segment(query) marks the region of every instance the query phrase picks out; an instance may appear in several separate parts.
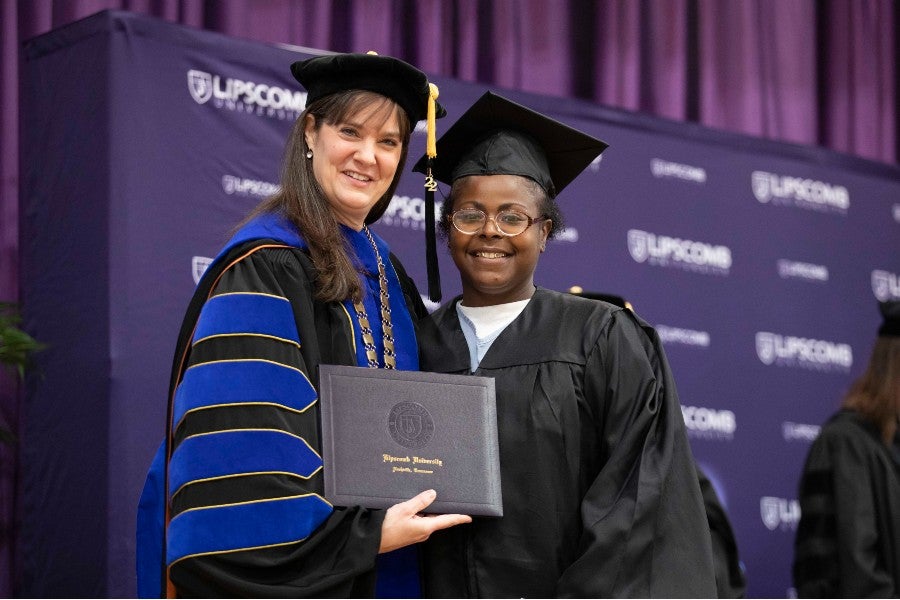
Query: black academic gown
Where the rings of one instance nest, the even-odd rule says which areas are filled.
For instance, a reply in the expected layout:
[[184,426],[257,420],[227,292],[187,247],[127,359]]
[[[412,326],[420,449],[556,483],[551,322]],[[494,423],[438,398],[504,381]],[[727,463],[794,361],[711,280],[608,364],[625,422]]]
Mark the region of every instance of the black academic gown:
[[[427,597],[716,597],[716,587],[708,524],[672,375],[655,331],[628,311],[605,303],[539,288],[521,314],[495,340],[474,374],[496,378],[503,518],[475,518],[473,523],[434,533],[425,545],[423,573]],[[435,313],[419,334],[423,370],[469,374],[469,351],[455,310],[459,297]]]
[[[313,298],[315,270],[305,251],[276,239],[258,239],[232,247],[204,275],[188,310],[180,333],[171,383],[174,415],[168,480],[172,497],[167,542],[170,577],[180,597],[372,597],[375,592],[375,567],[385,510],[332,507],[323,499],[316,375],[320,364],[356,365],[358,360],[351,317],[343,303],[318,301]],[[395,319],[406,308],[414,322],[427,314],[415,287],[395,258],[391,258],[404,298],[392,297]]]
[[895,437],[892,449],[884,444],[876,427],[862,418],[855,411],[841,410],[830,418],[811,447],[804,469],[800,485],[801,518],[797,531],[793,571],[794,581],[799,597],[826,598],[900,598],[900,433]]

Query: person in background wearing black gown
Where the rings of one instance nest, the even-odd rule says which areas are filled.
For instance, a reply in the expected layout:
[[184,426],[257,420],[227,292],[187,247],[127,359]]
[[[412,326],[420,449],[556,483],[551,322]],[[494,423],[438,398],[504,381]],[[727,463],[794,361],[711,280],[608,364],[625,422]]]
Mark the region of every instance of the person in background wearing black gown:
[[865,372],[853,383],[840,408],[823,426],[808,455],[800,482],[801,517],[796,534],[793,570],[794,584],[800,598],[900,598],[900,430],[900,299],[879,304],[883,319]]
[[[709,528],[672,375],[655,331],[631,312],[612,305],[534,286],[534,272],[550,238],[564,226],[555,198],[559,192],[606,148],[603,142],[488,91],[439,139],[432,174],[452,188],[443,206],[440,225],[461,278],[463,292],[424,321],[419,337],[422,369],[495,378],[503,503],[503,518],[473,518],[473,523],[434,533],[423,546],[423,592],[430,597],[715,597],[716,589]],[[427,169],[425,158],[414,169]]]

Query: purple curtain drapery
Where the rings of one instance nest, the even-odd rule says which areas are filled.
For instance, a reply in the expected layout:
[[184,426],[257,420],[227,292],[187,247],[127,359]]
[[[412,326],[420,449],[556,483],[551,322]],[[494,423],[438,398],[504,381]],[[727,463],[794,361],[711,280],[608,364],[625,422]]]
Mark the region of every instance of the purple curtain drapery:
[[[563,97],[576,97],[619,108],[787,142],[816,145],[886,163],[897,162],[897,6],[890,0],[533,0],[233,0],[227,3],[192,0],[34,0],[0,3],[0,45],[2,49],[0,104],[0,301],[18,300],[18,55],[22,41],[103,9],[123,9],[251,40],[341,51],[374,51],[401,57],[429,72],[463,80]],[[15,503],[16,447],[0,445],[0,596],[15,596],[13,540],[17,520]],[[9,373],[0,373],[0,423],[17,432],[20,396]]]

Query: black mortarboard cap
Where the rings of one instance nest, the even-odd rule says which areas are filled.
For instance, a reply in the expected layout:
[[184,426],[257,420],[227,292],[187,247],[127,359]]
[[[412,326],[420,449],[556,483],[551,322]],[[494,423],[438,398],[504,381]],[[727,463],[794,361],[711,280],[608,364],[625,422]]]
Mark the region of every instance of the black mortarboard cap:
[[[433,162],[432,172],[435,179],[451,185],[455,179],[469,175],[489,175],[508,174],[528,177],[537,182],[553,198],[607,148],[608,144],[585,133],[491,92],[486,92],[457,120],[437,142],[438,155]],[[414,171],[425,172],[425,156],[414,167]]]
[[900,337],[900,300],[880,302],[879,306],[883,321],[878,331],[878,336]]
[[[291,72],[307,91],[307,105],[322,97],[339,92],[358,89],[374,92],[392,99],[404,109],[413,123],[425,119],[431,91],[427,77],[424,72],[401,60],[372,53],[344,53],[316,57],[291,64]],[[446,115],[445,109],[435,102],[435,117],[439,118]]]

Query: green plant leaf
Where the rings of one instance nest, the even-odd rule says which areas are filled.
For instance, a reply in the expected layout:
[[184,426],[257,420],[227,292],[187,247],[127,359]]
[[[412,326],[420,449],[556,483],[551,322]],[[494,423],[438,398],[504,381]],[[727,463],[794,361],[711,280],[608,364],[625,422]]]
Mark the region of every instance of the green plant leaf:
[[22,322],[16,305],[11,303],[0,303],[0,364],[15,368],[20,378],[24,377],[25,369],[29,363],[31,354],[46,347],[17,326]]

